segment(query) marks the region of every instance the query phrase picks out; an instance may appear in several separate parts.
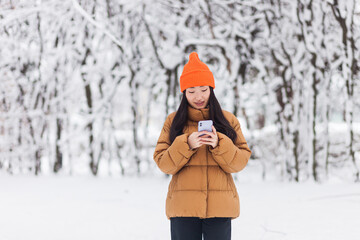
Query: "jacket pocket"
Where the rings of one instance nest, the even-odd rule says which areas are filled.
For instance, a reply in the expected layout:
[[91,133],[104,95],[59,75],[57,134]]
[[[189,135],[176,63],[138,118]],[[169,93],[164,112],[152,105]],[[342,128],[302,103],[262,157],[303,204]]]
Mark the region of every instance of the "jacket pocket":
[[232,177],[231,174],[227,174],[227,177],[229,185],[233,194],[234,199],[236,196],[236,187]]

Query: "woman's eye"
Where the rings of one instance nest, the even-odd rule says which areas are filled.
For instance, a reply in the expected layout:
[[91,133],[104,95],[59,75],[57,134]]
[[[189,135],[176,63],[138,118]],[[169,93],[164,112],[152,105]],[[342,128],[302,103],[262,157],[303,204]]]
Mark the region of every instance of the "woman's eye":
[[204,92],[208,90],[206,89],[204,90],[201,91]]
[[187,92],[191,94],[195,92]]

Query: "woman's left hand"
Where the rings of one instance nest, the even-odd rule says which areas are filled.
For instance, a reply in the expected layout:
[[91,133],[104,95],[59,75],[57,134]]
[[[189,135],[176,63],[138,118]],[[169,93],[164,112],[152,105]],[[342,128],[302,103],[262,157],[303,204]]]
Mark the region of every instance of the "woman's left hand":
[[214,131],[210,132],[206,132],[205,135],[201,136],[200,138],[202,143],[204,144],[211,145],[214,149],[218,144],[218,138],[216,130],[214,126],[212,126],[212,130]]

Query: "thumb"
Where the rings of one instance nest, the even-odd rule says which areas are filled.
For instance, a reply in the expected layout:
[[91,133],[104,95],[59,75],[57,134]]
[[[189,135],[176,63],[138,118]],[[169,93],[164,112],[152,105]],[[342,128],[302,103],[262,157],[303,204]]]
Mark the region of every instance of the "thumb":
[[214,126],[212,126],[212,129],[215,134],[217,133],[217,132]]

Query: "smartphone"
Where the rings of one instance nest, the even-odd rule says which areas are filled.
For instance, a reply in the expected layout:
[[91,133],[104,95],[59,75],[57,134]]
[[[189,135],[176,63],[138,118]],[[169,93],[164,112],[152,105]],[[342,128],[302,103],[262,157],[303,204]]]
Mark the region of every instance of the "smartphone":
[[[203,130],[210,132],[212,132],[212,128],[213,122],[212,120],[202,120],[204,121],[199,121],[198,124],[198,130],[199,132],[201,131],[205,131]],[[198,136],[201,136],[206,135],[204,134],[200,135]]]

